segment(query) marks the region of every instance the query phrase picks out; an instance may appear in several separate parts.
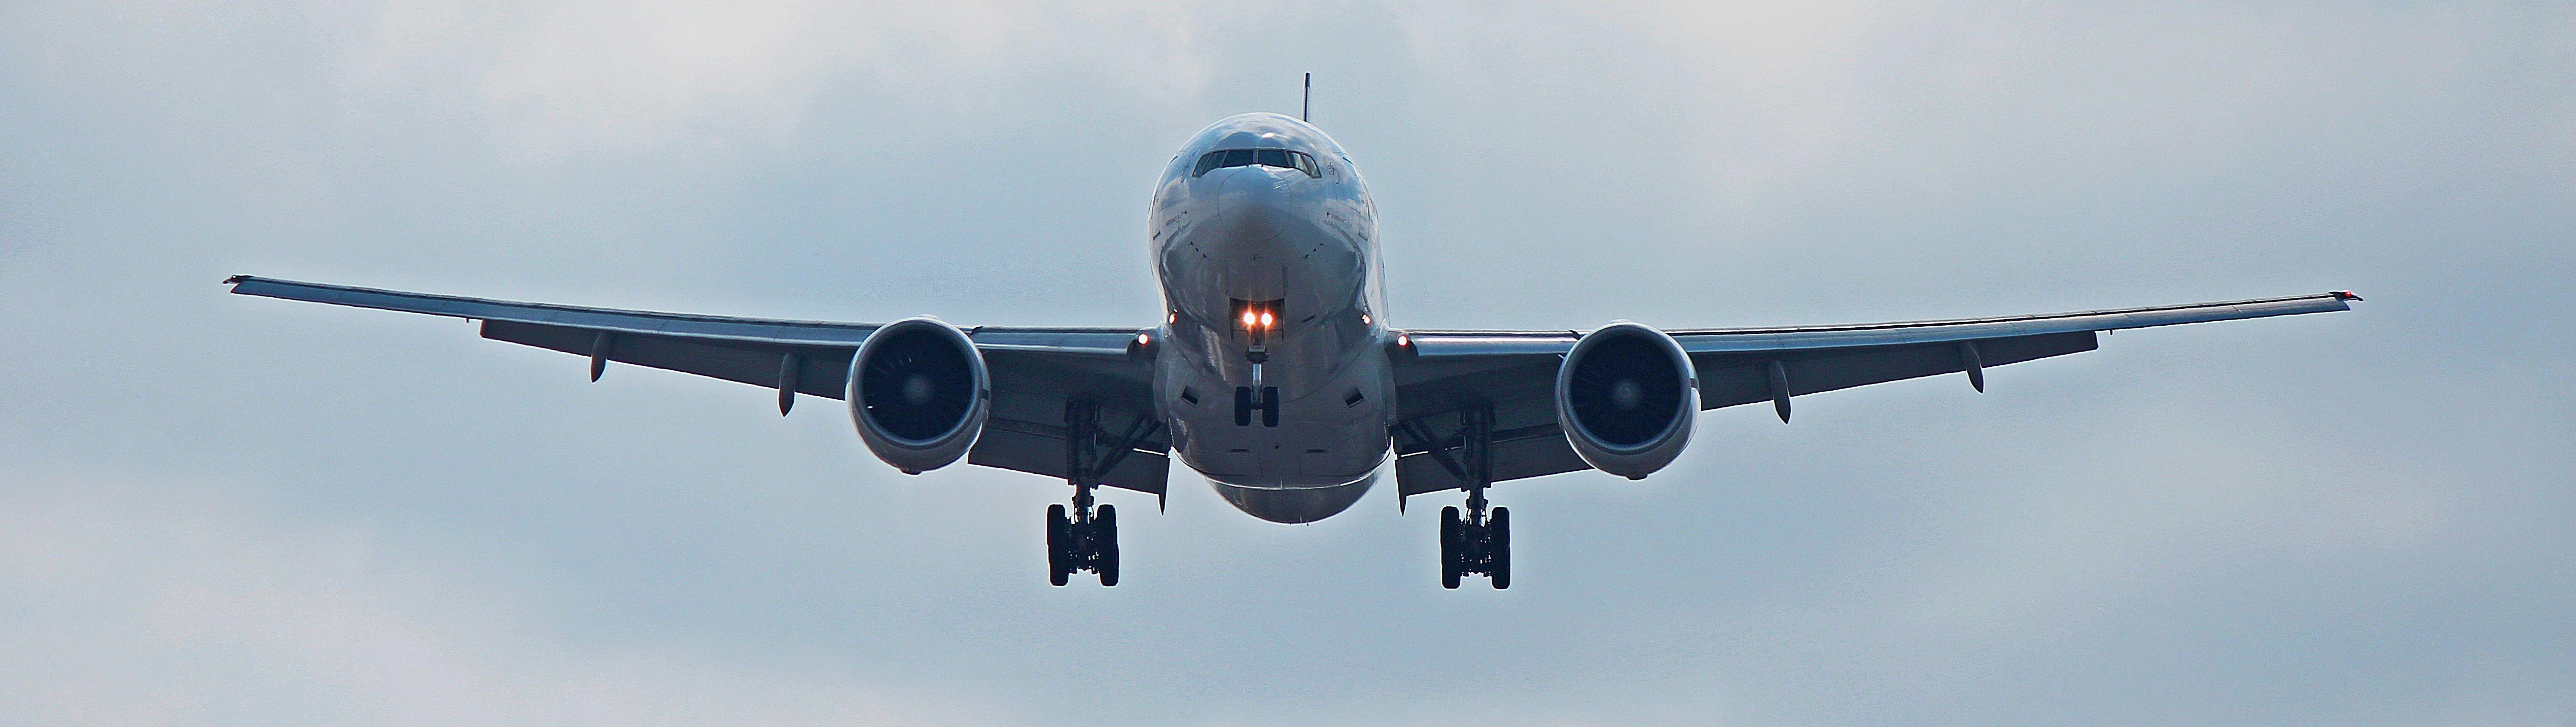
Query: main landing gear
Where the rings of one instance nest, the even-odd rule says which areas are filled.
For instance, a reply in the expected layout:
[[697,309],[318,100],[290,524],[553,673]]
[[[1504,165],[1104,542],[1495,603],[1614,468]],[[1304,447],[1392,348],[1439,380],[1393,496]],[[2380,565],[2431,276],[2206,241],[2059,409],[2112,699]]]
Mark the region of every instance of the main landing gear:
[[[1077,570],[1096,573],[1102,586],[1116,586],[1119,580],[1119,554],[1116,511],[1113,505],[1094,503],[1094,492],[1100,479],[1163,424],[1151,416],[1140,417],[1122,433],[1107,432],[1098,426],[1096,405],[1076,400],[1067,404],[1066,422],[1067,438],[1066,466],[1067,480],[1075,489],[1069,513],[1066,504],[1050,504],[1047,517],[1047,544],[1049,551],[1049,583],[1064,587]],[[1115,445],[1104,452],[1100,442],[1106,436]]]
[[1468,496],[1463,517],[1459,507],[1443,507],[1440,527],[1441,581],[1444,588],[1457,589],[1463,576],[1479,574],[1488,575],[1493,589],[1508,589],[1511,575],[1509,508],[1489,507],[1485,492],[1491,483],[1492,411],[1480,406],[1459,413],[1463,425],[1455,440],[1456,456],[1452,457],[1450,442],[1433,436],[1419,419],[1403,423],[1403,433],[1424,444],[1436,461],[1464,481]]
[[1068,518],[1067,506],[1061,503],[1049,505],[1047,539],[1049,548],[1050,584],[1057,586],[1066,586],[1072,573],[1078,570],[1097,572],[1102,586],[1115,586],[1119,579],[1116,511],[1113,505],[1099,504],[1094,513],[1089,506],[1090,495],[1086,492],[1076,496],[1075,507],[1080,514],[1080,518]]
[[1487,574],[1494,589],[1507,589],[1510,583],[1510,537],[1508,508],[1494,507],[1489,515],[1484,512],[1484,500],[1479,496],[1471,497],[1467,516],[1462,520],[1459,507],[1443,507],[1441,530],[1442,565],[1441,581],[1444,588],[1457,589],[1463,576],[1478,573]]

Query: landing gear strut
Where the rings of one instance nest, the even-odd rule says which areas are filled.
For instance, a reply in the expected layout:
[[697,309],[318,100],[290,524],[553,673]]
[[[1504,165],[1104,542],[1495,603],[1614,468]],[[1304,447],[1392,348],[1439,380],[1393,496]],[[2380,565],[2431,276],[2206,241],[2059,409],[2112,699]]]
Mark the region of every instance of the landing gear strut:
[[1440,527],[1441,581],[1444,588],[1456,589],[1465,575],[1486,574],[1495,589],[1508,589],[1511,578],[1509,508],[1490,507],[1484,492],[1491,484],[1492,411],[1487,407],[1478,407],[1459,412],[1463,425],[1458,435],[1457,456],[1452,457],[1443,440],[1434,437],[1419,420],[1404,422],[1405,433],[1422,442],[1437,461],[1465,481],[1468,495],[1463,516],[1459,507],[1443,507]]
[[[1066,461],[1067,481],[1075,488],[1070,512],[1064,503],[1049,505],[1047,527],[1050,584],[1063,587],[1075,571],[1096,572],[1102,586],[1116,586],[1119,580],[1119,554],[1116,509],[1107,503],[1095,506],[1094,493],[1101,477],[1116,467],[1134,448],[1161,428],[1161,422],[1150,416],[1140,417],[1122,433],[1111,433],[1099,428],[1096,405],[1078,400],[1067,404],[1066,415],[1067,444]],[[1100,441],[1106,436],[1115,446],[1104,451]]]

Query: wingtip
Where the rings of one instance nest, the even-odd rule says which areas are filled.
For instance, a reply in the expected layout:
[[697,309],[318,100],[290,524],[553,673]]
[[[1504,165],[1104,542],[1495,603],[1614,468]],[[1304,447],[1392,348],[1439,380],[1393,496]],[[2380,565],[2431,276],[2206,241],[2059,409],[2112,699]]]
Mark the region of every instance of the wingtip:
[[224,279],[223,284],[228,285],[237,285],[244,281],[252,278],[254,276],[237,274]]
[[2362,297],[2351,291],[2347,290],[2330,291],[2330,293],[2339,300],[2356,302],[2363,301]]

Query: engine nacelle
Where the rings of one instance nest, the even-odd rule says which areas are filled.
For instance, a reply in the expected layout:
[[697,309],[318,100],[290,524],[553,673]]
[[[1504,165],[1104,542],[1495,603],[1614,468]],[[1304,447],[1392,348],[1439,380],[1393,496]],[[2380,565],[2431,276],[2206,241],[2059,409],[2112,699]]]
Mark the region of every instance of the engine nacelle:
[[1555,406],[1561,428],[1575,452],[1595,469],[1638,480],[1672,462],[1687,444],[1699,406],[1695,370],[1686,353],[1674,339],[1655,328],[1622,321],[1587,334],[1567,353],[1556,379]]
[[854,422],[865,444],[879,459],[911,475],[945,466],[964,456],[977,440],[990,412],[990,380],[987,368],[971,339],[957,328],[933,318],[917,317],[891,323],[870,334],[852,359],[845,396]]

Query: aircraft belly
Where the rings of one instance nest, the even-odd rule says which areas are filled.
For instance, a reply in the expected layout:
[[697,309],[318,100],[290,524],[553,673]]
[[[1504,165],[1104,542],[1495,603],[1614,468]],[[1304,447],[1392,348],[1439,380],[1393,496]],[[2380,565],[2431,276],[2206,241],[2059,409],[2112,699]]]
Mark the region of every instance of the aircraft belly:
[[1293,489],[1344,485],[1363,479],[1382,463],[1389,449],[1384,425],[1374,411],[1363,413],[1370,416],[1321,420],[1291,420],[1284,407],[1279,427],[1235,426],[1230,410],[1199,413],[1175,424],[1188,433],[1178,453],[1184,464],[1215,481],[1245,487],[1275,489]]
[[[1390,449],[1385,420],[1383,366],[1351,365],[1304,396],[1283,392],[1278,426],[1236,425],[1230,397],[1202,396],[1199,407],[1176,403],[1168,418],[1177,433],[1177,453],[1184,464],[1212,480],[1240,487],[1263,489],[1306,489],[1346,485],[1365,480],[1385,459]],[[1224,380],[1212,377],[1186,385],[1198,391],[1230,391]],[[1357,400],[1331,392],[1363,392]]]
[[1373,472],[1359,481],[1339,486],[1298,489],[1268,489],[1243,487],[1210,480],[1211,487],[1229,503],[1246,513],[1267,521],[1292,524],[1318,521],[1346,510],[1365,494],[1375,477]]

